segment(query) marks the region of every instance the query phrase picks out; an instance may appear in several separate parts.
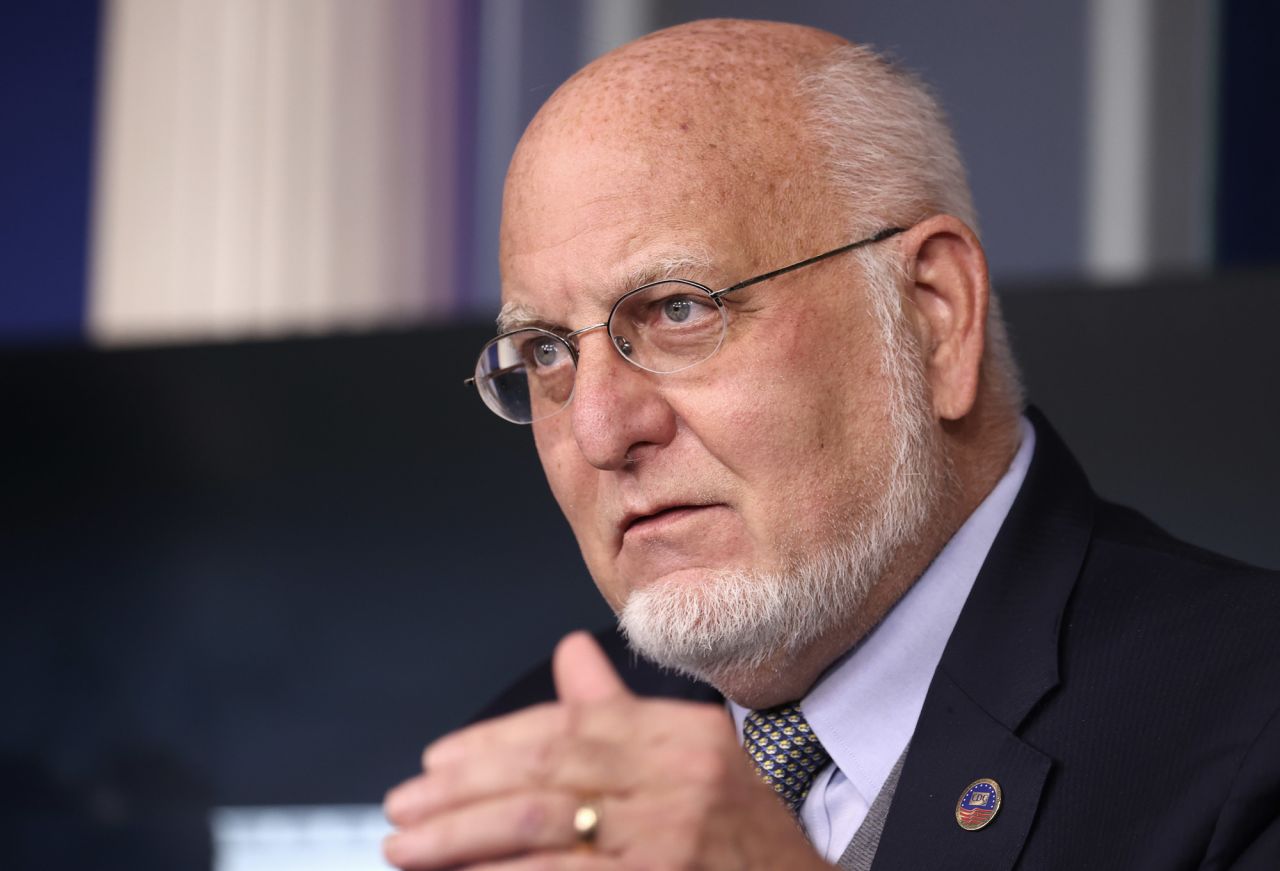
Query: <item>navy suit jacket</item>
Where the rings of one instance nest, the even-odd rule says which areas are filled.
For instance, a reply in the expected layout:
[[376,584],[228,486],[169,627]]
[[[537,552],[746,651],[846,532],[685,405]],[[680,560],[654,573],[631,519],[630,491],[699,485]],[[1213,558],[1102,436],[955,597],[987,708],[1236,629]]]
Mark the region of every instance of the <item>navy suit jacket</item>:
[[[974,584],[930,685],[881,838],[873,869],[1220,869],[1280,870],[1280,574],[1246,566],[1177,541],[1133,511],[1098,500],[1076,462],[1042,416],[1032,412],[1038,441],[1026,480]],[[612,631],[601,638],[626,680],[640,693],[715,701],[715,691],[658,670],[630,655]],[[1004,797],[994,821],[980,831],[962,831],[955,819],[956,804],[966,786],[980,778],[995,779]],[[513,687],[488,710],[494,713],[554,697],[548,668],[544,666]]]

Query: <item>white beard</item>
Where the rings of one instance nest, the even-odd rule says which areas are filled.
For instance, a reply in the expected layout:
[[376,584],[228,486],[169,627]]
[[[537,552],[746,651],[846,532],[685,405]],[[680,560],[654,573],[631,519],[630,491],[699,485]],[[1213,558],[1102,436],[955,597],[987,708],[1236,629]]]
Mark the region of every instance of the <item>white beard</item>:
[[877,311],[886,340],[883,364],[890,379],[889,469],[884,490],[874,501],[861,507],[858,519],[836,536],[789,560],[781,570],[723,570],[696,584],[657,582],[631,593],[619,615],[621,628],[633,650],[660,665],[717,685],[723,676],[754,671],[770,662],[777,664],[850,622],[903,545],[914,540],[932,517],[951,478],[950,468],[935,438],[927,389],[911,334],[901,325],[900,316],[883,309]]

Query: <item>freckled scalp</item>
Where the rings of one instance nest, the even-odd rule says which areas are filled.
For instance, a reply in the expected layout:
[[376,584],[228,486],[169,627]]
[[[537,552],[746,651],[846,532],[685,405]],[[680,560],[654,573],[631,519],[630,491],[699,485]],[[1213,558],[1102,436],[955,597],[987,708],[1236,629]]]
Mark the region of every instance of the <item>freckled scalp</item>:
[[622,127],[637,126],[694,134],[716,124],[717,108],[727,104],[738,111],[751,104],[766,109],[784,110],[796,82],[797,70],[813,65],[844,40],[831,34],[803,26],[765,22],[721,19],[699,21],[659,31],[606,54],[571,77],[549,101],[531,129],[535,131],[539,122],[563,124],[611,122]]
[[792,98],[798,83],[797,71],[813,65],[843,40],[830,34],[802,26],[751,21],[707,20],[658,31],[604,55],[575,74],[555,92],[532,122],[525,136],[532,141],[549,132],[571,130],[589,139],[605,136],[626,136],[649,142],[660,139],[663,146],[713,159],[716,152],[749,152],[760,158],[766,150],[791,151],[798,137]]
[[604,55],[574,75],[552,95],[529,126],[513,158],[505,194],[507,209],[520,206],[537,181],[547,151],[570,141],[582,146],[616,147],[620,161],[634,161],[646,170],[654,183],[670,183],[677,175],[691,194],[714,207],[739,210],[763,227],[806,223],[823,198],[815,190],[823,185],[821,146],[813,140],[797,98],[801,77],[845,41],[831,34],[797,25],[737,20],[707,20],[658,31]]

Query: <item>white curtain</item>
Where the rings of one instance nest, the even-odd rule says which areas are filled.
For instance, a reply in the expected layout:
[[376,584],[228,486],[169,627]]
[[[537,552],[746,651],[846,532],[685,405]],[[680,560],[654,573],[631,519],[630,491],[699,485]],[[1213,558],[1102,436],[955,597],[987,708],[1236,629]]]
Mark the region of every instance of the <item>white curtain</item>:
[[460,0],[113,0],[108,4],[100,101],[90,300],[90,335],[101,343],[249,336],[353,328],[420,320],[449,311],[458,295],[457,122]]

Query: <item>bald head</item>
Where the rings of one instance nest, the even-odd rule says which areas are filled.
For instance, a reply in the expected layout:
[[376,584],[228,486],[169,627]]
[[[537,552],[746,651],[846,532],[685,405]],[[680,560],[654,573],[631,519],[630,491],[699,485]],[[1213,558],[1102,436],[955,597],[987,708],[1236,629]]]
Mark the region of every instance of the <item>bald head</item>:
[[729,124],[733,121],[780,122],[785,130],[793,114],[798,77],[845,41],[829,33],[796,25],[753,21],[711,20],[690,23],[653,33],[606,54],[576,73],[552,96],[531,125],[525,139],[534,139],[552,129],[578,129],[599,124],[622,135],[650,138],[668,136],[689,140],[725,138],[736,130],[738,141],[744,131]]
[[[773,248],[779,222],[808,224],[822,179],[823,149],[796,103],[804,78],[844,41],[833,35],[802,26],[751,21],[711,20],[662,30],[604,55],[569,79],[543,106],[523,136],[512,163],[506,190],[506,215],[541,211],[537,198],[563,205],[563,187],[593,172],[595,188],[608,177],[633,172],[637,184],[661,183],[681,189],[679,197],[737,211],[761,243]],[[503,243],[520,245],[518,226],[505,221]]]
[[[599,180],[627,170],[683,188],[686,197],[738,209],[771,258],[800,253],[778,237],[780,226],[811,242],[853,238],[890,225],[909,225],[930,214],[949,213],[976,227],[964,171],[938,103],[918,80],[867,49],[815,28],[772,22],[719,19],[693,22],[653,33],[604,55],[574,75],[543,106],[521,140],[511,166],[505,195],[506,215],[540,211],[531,194],[562,204],[566,171],[575,183],[589,170]],[[509,221],[504,222],[503,245],[520,244]]]

